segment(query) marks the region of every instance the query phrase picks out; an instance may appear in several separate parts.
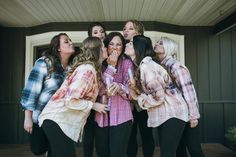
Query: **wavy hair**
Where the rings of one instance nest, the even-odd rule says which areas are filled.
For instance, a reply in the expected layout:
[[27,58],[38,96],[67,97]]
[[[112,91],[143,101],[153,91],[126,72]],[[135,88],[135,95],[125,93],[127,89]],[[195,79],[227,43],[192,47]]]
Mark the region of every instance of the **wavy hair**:
[[[98,74],[99,73],[101,72],[100,67],[101,67],[99,63],[100,55],[102,44],[101,40],[97,37],[87,37],[82,43],[81,51],[80,54],[75,57],[73,61],[73,65],[69,73],[70,76],[76,68],[80,65],[85,64],[92,64],[95,68]],[[98,77],[101,75],[97,75]]]
[[135,66],[134,73],[135,78],[138,89],[142,91],[142,87],[139,77],[140,79],[140,72],[139,65],[142,60],[146,57],[148,56],[152,57],[154,54],[152,43],[151,39],[150,38],[143,35],[137,35],[133,37],[133,46],[135,53],[135,57],[136,55],[134,62],[133,62]]
[[106,29],[104,25],[102,23],[98,22],[94,22],[90,24],[88,28],[88,36],[91,37],[92,35],[92,31],[95,26],[99,26],[102,27],[103,31],[104,29],[105,37],[107,34],[106,33]]
[[175,58],[177,54],[178,50],[178,46],[177,42],[172,39],[171,39],[167,37],[161,37],[160,41],[161,40],[162,40],[165,53],[165,57],[167,57],[172,56],[170,57]]
[[138,34],[139,35],[143,35],[144,33],[144,29],[145,31],[144,25],[139,21],[134,19],[132,20],[128,20],[125,24],[125,25],[129,22],[131,22],[133,25],[135,30]]
[[[130,58],[125,54],[124,53],[125,49],[125,45],[126,43],[124,38],[122,34],[118,32],[110,32],[105,38],[103,42],[105,47],[108,48],[109,44],[112,40],[113,38],[117,36],[121,39],[122,45],[122,51],[118,58],[118,60],[121,60],[119,59],[123,57],[128,58]],[[107,62],[105,59],[103,62],[103,66],[106,67],[108,66]]]
[[[47,65],[48,69],[49,74],[50,73],[54,72],[58,72],[61,71],[61,59],[60,52],[58,50],[60,47],[60,39],[62,35],[63,37],[63,35],[68,37],[69,36],[65,33],[58,33],[60,34],[56,35],[51,39],[49,47],[46,51],[43,52],[43,56],[45,56],[45,61]],[[69,60],[69,64],[71,64],[73,59],[76,54],[75,52],[70,58]]]

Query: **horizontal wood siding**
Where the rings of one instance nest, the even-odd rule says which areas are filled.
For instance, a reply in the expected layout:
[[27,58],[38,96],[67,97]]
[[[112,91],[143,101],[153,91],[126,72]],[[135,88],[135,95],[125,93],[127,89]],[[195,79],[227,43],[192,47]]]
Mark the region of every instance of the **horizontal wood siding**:
[[19,102],[21,92],[24,82],[25,50],[25,35],[29,32],[25,29],[11,29],[1,28],[2,33],[1,35],[1,39],[0,52],[2,56],[0,59],[0,69],[1,73],[0,80],[1,84],[0,91],[0,115],[3,123],[0,130],[0,143],[20,143],[26,140],[22,140],[25,136],[23,132],[23,127],[22,122],[23,116]]

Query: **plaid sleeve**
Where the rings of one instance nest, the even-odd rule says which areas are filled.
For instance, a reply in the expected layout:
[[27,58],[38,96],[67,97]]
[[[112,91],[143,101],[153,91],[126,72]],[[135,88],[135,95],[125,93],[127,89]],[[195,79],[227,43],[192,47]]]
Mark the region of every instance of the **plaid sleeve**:
[[190,120],[197,119],[200,117],[199,111],[199,107],[196,93],[191,77],[190,73],[186,67],[181,65],[180,65],[172,69],[172,74],[174,78],[175,76],[176,83],[178,87],[179,87],[182,92],[184,98],[188,106],[189,112],[189,118]]
[[120,88],[121,86],[119,93],[124,99],[131,99],[130,92],[129,94],[128,79],[129,81],[128,73],[128,69],[132,69],[130,70],[133,71],[133,65],[132,61],[131,61],[127,59],[122,62],[123,66],[122,64],[123,70],[122,69],[123,82],[121,83],[119,83]]
[[89,110],[91,109],[93,104],[92,100],[94,99],[95,100],[97,95],[96,90],[97,83],[96,80],[96,72],[94,68],[90,65],[86,65],[84,70],[79,70],[77,69],[74,74],[75,75],[72,74],[71,78],[69,78],[67,97],[66,106],[69,108],[77,110]]
[[37,104],[38,98],[41,92],[43,84],[44,79],[47,75],[47,67],[45,62],[44,59],[40,58],[35,63],[34,67],[33,67],[26,83],[24,89],[23,89],[20,103],[21,103],[23,109],[32,110],[32,112],[35,108]]
[[153,65],[153,62],[149,63],[143,64],[140,67],[140,77],[142,84],[143,89],[145,93],[143,93],[138,97],[138,101],[141,108],[144,107],[148,108],[155,107],[161,105],[164,101],[165,95],[164,90],[162,85],[164,84],[162,77],[163,76],[159,74],[162,72]]

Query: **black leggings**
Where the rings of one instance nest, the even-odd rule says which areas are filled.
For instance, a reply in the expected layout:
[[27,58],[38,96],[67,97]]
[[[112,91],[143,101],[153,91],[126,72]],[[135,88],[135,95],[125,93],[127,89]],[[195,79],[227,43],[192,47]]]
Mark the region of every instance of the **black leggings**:
[[191,128],[189,123],[187,123],[184,130],[183,135],[182,137],[176,153],[176,157],[188,157],[186,149],[187,147],[191,157],[205,157],[201,147],[201,139],[200,134],[201,136],[200,124],[196,125],[198,126],[194,128]]
[[171,118],[158,127],[158,134],[160,146],[161,157],[175,157],[175,154],[180,140],[186,124],[186,122],[176,118]]
[[84,157],[92,157],[93,155],[94,146],[95,130],[95,126],[96,122],[94,120],[95,113],[94,110],[91,110],[91,112],[88,118],[84,128],[83,146],[83,153]]
[[45,133],[46,134],[50,144],[51,150],[53,157],[76,157],[75,145],[74,141],[69,138],[69,137],[65,135],[61,129],[58,124],[53,121],[49,120],[44,120],[42,127]]
[[96,123],[95,141],[96,147],[97,157],[125,157],[126,155],[127,147],[131,129],[132,125],[132,121],[128,121],[128,122],[123,123],[116,126],[106,127],[103,128],[99,127]]
[[46,153],[47,151],[48,153],[47,157],[51,157],[51,152],[48,139],[47,138],[47,137],[42,128],[41,128],[36,124],[33,123],[33,129],[32,134],[29,134],[29,141],[31,150],[34,155],[38,155],[38,156]]
[[137,131],[139,127],[140,134],[142,141],[142,148],[143,156],[146,157],[153,157],[153,156],[155,145],[154,138],[153,140],[152,128],[148,127],[147,124],[148,115],[146,110],[145,110],[138,112],[134,107],[133,114],[134,120],[130,137],[127,152],[127,157],[136,157],[137,155],[138,148],[137,137]]

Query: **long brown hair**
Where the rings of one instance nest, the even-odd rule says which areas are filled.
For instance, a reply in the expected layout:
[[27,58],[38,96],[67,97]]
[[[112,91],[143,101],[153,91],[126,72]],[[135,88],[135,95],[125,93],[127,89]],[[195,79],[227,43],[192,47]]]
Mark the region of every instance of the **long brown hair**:
[[[45,56],[45,61],[47,64],[49,74],[50,73],[54,72],[58,72],[61,71],[61,59],[60,52],[58,50],[60,47],[60,37],[63,36],[63,35],[68,37],[69,36],[65,33],[58,33],[60,34],[56,35],[51,39],[49,47],[44,53],[43,51],[43,56]],[[70,57],[69,62],[69,64],[71,64],[74,56],[77,54],[75,53]]]

